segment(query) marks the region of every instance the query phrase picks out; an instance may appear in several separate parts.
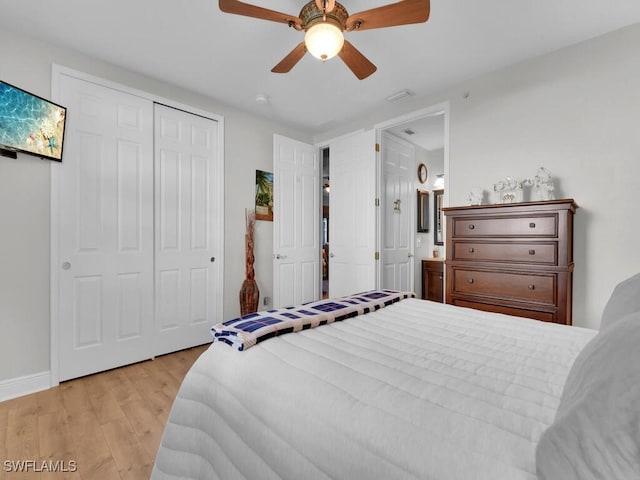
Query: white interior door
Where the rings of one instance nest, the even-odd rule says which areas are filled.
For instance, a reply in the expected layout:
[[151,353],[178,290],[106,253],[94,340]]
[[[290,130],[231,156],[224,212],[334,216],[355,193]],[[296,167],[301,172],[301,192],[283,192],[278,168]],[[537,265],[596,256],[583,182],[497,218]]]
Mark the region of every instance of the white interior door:
[[59,265],[53,267],[59,269],[59,378],[63,380],[146,359],[152,357],[153,302],[153,103],[145,99],[68,76],[62,74],[60,82],[60,102],[68,107],[68,129],[66,133],[64,162],[59,170]]
[[331,184],[329,228],[331,235],[329,245],[329,293],[331,297],[339,297],[376,288],[376,172],[375,129],[344,137],[330,143],[330,174]]
[[382,176],[381,208],[382,224],[382,249],[381,253],[382,273],[382,284],[383,288],[405,291],[414,291],[414,258],[413,245],[415,228],[416,208],[416,193],[414,187],[415,158],[413,145],[384,131],[381,138]]
[[156,272],[155,305],[156,321],[155,354],[162,354],[212,341],[209,327],[216,322],[217,312],[222,308],[219,304],[220,251],[219,238],[222,205],[214,187],[221,183],[218,153],[218,125],[216,121],[162,105],[155,104],[155,199],[156,213],[155,260]]
[[294,305],[318,299],[320,295],[320,171],[318,149],[310,145],[278,135],[274,135],[274,205],[273,244],[273,300],[275,308]]

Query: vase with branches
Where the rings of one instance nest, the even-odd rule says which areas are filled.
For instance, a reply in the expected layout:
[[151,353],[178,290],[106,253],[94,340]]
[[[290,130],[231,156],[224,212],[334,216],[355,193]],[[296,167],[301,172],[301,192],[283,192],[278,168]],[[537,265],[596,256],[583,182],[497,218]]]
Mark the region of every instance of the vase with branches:
[[255,262],[254,253],[255,221],[256,223],[255,211],[247,211],[245,208],[245,222],[246,226],[245,239],[245,277],[239,295],[241,315],[246,315],[257,311],[259,299],[259,290],[255,279],[254,260]]

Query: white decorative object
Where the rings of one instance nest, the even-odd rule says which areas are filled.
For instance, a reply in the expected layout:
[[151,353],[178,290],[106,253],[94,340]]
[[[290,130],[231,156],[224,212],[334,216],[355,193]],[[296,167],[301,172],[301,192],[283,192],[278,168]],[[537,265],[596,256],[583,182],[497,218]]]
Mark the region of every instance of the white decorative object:
[[543,167],[540,167],[537,172],[535,177],[531,182],[533,186],[534,199],[539,201],[552,200],[555,198],[554,193],[554,185],[550,171]]
[[468,201],[469,205],[481,205],[482,203],[484,192],[482,188],[480,187],[472,187],[472,189],[471,190],[467,196],[466,200]]
[[493,185],[494,195],[494,203],[498,204],[523,202],[523,186],[525,181],[516,179],[510,176],[505,179],[500,181]]

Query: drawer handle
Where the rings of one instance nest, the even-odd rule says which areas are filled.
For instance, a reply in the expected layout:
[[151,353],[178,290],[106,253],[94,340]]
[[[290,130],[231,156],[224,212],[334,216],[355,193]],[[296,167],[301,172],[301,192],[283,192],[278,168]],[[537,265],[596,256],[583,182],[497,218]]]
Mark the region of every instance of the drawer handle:
[[528,289],[532,291],[535,290],[535,285],[531,284],[529,284],[528,287]]
[[472,247],[468,249],[469,253],[474,253],[475,251],[476,250]]
[[469,224],[468,227],[470,230],[474,230],[475,229],[475,225],[473,224]]
[[470,284],[473,284],[474,283],[474,279],[472,278],[468,278],[467,282]]
[[529,223],[529,227],[531,228],[535,228],[536,226],[536,224],[534,222],[530,222],[532,223]]
[[530,249],[529,251],[529,255],[535,255],[535,253],[536,253],[534,249]]

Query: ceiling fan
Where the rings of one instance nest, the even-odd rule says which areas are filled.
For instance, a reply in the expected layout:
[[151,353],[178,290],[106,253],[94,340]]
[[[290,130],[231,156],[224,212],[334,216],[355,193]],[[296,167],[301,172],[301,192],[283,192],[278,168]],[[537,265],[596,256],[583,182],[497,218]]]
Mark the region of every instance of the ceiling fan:
[[334,0],[310,0],[301,10],[299,16],[289,15],[236,0],[219,0],[219,9],[224,12],[283,23],[299,31],[305,31],[305,40],[300,43],[270,71],[277,73],[288,73],[308,51],[316,57],[324,61],[338,55],[361,81],[376,71],[376,66],[372,63],[348,41],[344,39],[343,32],[347,32],[427,22],[430,11],[430,0],[405,0],[350,15],[344,6]]

